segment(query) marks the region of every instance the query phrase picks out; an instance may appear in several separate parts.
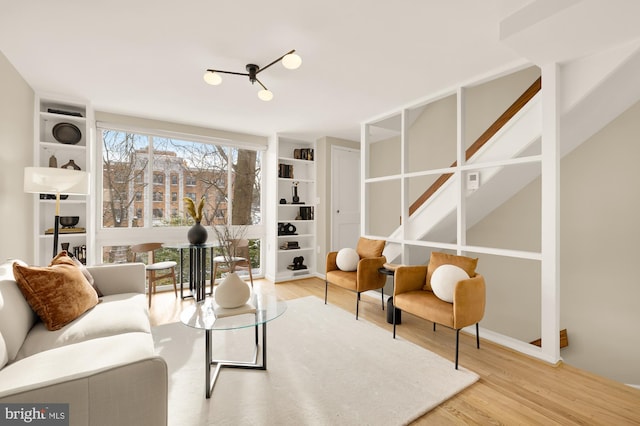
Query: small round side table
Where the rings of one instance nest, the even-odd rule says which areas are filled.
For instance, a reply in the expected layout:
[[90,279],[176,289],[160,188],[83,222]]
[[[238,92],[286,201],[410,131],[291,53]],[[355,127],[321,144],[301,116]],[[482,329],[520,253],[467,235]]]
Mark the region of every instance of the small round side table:
[[[393,296],[390,296],[387,302],[387,319],[386,319],[389,324],[393,324],[393,320],[394,310],[395,309],[395,316],[396,324],[401,324],[401,310],[394,307],[393,302]],[[392,277],[393,278],[395,274],[395,270],[385,268],[385,267],[378,268],[378,272]],[[393,283],[395,287],[395,280],[393,279]]]

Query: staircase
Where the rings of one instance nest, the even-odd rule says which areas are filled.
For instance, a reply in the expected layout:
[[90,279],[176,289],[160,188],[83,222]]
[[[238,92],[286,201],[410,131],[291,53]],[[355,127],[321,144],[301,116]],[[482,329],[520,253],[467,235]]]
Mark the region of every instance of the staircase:
[[[466,151],[466,164],[486,163],[533,154],[541,135],[542,110],[540,89],[542,79],[538,79]],[[451,178],[452,174],[444,174],[413,203],[409,209],[410,219],[403,239],[419,240],[428,235],[430,241],[447,241],[455,234],[457,198],[456,183]],[[471,226],[526,185],[538,175],[534,171],[524,172],[519,167],[517,173],[511,168],[502,166],[483,169],[479,170],[481,186],[468,200],[470,212],[474,212],[467,219],[467,224]],[[386,247],[384,253],[390,263],[396,261],[401,253],[401,245],[390,243]],[[390,240],[402,240],[402,228],[398,227],[389,237]],[[500,175],[500,185],[491,185],[492,181]],[[491,205],[478,200],[492,199]]]
[[[566,155],[631,106],[640,99],[640,43],[627,45],[596,55],[566,64],[561,69],[562,86],[564,90],[560,104],[561,118],[560,132],[561,138],[561,155]],[[542,125],[542,109],[540,84],[537,80],[466,152],[467,164],[483,163],[538,154]],[[449,242],[455,240],[456,228],[457,184],[450,178],[452,174],[444,174],[409,208],[409,220],[404,231],[399,227],[390,235],[384,253],[390,263],[399,262],[402,249],[400,244],[393,241],[419,240]],[[479,169],[481,187],[467,198],[469,216],[466,217],[467,227],[471,227],[539,176],[539,167],[512,167],[503,166]],[[517,105],[517,111],[508,112]]]

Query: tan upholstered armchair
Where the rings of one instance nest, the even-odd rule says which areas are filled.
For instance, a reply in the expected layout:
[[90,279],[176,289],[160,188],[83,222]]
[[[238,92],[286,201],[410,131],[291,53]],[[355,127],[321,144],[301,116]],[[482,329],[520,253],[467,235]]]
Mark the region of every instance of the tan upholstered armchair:
[[[360,258],[358,262],[356,271],[343,271],[338,268],[336,261],[338,252],[329,252],[326,258],[325,303],[327,303],[328,284],[330,283],[357,293],[356,306],[356,319],[358,319],[360,295],[365,291],[378,289],[382,289],[386,282],[386,276],[377,271],[386,263],[386,258],[382,254],[386,241],[382,240],[374,240],[361,237],[358,242],[356,250]],[[382,308],[384,311],[384,291],[382,291]]]
[[[480,348],[478,323],[483,318],[485,307],[485,282],[483,276],[474,272],[478,260],[465,257],[433,252],[428,265],[414,266],[400,266],[395,270],[394,292],[393,301],[396,308],[432,322],[434,332],[437,323],[455,329],[456,335],[455,368],[458,369],[459,335],[460,329],[475,324],[476,328],[476,346]],[[453,292],[453,303],[443,301],[435,295],[431,286],[431,277],[435,269],[442,264],[452,264],[464,269],[471,278],[458,281]],[[393,338],[396,334],[395,314],[394,317]]]

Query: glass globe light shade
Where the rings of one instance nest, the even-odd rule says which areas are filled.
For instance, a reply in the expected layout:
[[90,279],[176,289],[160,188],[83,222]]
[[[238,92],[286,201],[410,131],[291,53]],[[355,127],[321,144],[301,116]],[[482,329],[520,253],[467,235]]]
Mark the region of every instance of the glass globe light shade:
[[258,91],[258,96],[261,100],[265,101],[269,101],[273,99],[273,93],[270,91],[265,89]]
[[211,85],[217,85],[221,84],[222,80],[221,76],[213,71],[206,71],[203,77],[205,82]]
[[292,53],[284,56],[282,60],[283,66],[288,69],[296,69],[300,67],[302,62],[302,60],[300,56],[294,53]]

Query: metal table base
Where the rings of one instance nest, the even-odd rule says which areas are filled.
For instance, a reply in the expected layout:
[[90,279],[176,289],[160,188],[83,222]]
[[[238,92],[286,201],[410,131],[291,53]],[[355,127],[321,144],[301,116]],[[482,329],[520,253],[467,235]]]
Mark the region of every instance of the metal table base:
[[[229,360],[216,360],[212,359],[212,334],[213,330],[209,329],[205,330],[205,370],[206,378],[205,382],[206,390],[206,399],[210,398],[217,379],[222,368],[235,368],[246,369],[267,370],[267,322],[255,326],[255,349],[252,362],[241,362]],[[262,345],[259,344],[259,327],[262,327]],[[258,361],[259,352],[262,352],[262,359],[260,364]],[[212,377],[211,369],[213,365],[215,369]]]
[[[213,279],[213,267],[214,245],[187,245],[178,247],[180,252],[180,293],[181,299],[192,297],[199,301],[204,300],[207,294],[212,294],[206,292],[206,288],[207,264],[206,260],[207,256],[207,249],[209,249],[209,276]],[[184,295],[184,285],[183,281],[184,263],[184,255],[185,249],[188,249],[189,255],[189,287],[191,294]]]

